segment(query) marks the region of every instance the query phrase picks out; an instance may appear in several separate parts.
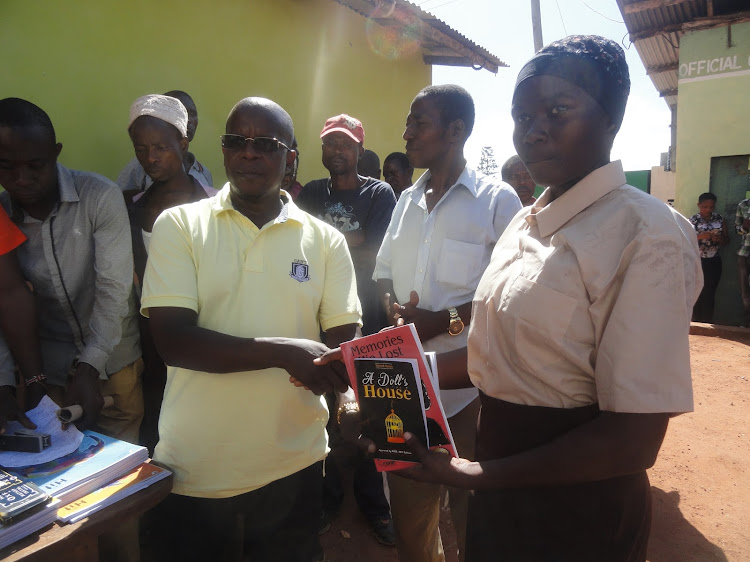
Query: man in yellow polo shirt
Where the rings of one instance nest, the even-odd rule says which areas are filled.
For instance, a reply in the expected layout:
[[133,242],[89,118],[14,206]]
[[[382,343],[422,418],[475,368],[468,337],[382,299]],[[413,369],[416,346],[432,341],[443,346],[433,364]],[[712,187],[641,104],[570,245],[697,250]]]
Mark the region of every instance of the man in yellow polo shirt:
[[[316,530],[321,511],[322,462],[328,450],[325,428],[328,416],[323,392],[347,390],[346,374],[313,365],[313,359],[329,349],[319,341],[322,327],[329,347],[354,337],[361,315],[352,263],[344,237],[333,228],[301,211],[280,187],[286,168],[296,158],[291,146],[294,133],[291,117],[278,104],[264,98],[245,98],[230,111],[222,144],[228,182],[215,197],[164,211],[154,226],[143,290],[142,313],[150,317],[156,347],[168,366],[168,377],[159,423],[160,440],[153,456],[176,473],[173,494],[161,505],[159,539],[174,560],[241,560],[249,554],[253,560],[309,561],[323,559]],[[290,375],[310,390],[289,384]]]

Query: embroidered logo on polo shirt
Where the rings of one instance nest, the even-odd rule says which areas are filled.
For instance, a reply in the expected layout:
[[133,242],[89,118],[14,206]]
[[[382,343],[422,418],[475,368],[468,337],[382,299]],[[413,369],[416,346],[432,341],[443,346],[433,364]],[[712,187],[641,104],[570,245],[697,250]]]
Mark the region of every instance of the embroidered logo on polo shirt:
[[299,282],[305,282],[310,280],[309,273],[309,266],[307,262],[303,260],[294,260],[292,263],[291,270],[289,274],[291,277]]

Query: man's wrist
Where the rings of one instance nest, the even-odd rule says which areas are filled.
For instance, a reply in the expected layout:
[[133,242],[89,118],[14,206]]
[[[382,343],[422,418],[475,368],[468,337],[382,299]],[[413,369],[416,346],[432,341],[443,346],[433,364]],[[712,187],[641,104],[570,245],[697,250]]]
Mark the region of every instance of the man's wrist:
[[24,378],[24,383],[27,388],[35,384],[40,384],[44,387],[47,380],[47,377],[42,373],[35,376]]
[[459,314],[458,310],[454,307],[448,309],[449,316],[448,329],[448,333],[452,336],[456,336],[460,334],[464,331],[465,326],[462,319]]
[[[416,327],[419,333],[420,340],[424,342],[445,333],[449,324],[450,318],[448,311],[446,310],[429,311],[422,309],[421,314],[417,315],[418,320],[414,321]],[[411,320],[405,319],[407,324]]]
[[99,379],[100,375],[99,371],[96,368],[89,364],[84,362],[79,362],[71,372],[71,377],[78,379],[82,379],[86,381],[96,381]]
[[270,368],[277,368],[285,370],[289,373],[299,365],[299,346],[300,340],[295,338],[281,337],[264,337],[253,339],[252,349],[253,363],[255,366],[254,370]]
[[343,415],[358,413],[359,411],[359,407],[358,402],[355,401],[351,402],[345,402],[340,405],[337,410],[337,414],[336,418],[339,425],[341,424],[341,420]]

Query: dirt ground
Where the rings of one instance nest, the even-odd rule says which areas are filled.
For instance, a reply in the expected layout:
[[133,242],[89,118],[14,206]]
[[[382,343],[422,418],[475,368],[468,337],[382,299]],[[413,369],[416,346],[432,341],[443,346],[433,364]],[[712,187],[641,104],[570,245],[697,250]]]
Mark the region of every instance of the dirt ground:
[[[653,494],[653,520],[648,559],[652,562],[709,562],[720,561],[741,562],[750,561],[750,346],[747,342],[696,335],[690,335],[695,412],[674,418],[671,422],[657,462],[649,472]],[[397,550],[378,544],[357,509],[351,493],[347,493],[342,511],[322,539],[327,559],[331,562],[398,562]],[[440,521],[448,562],[455,562],[455,536],[445,511]],[[351,474],[345,470],[349,491]],[[338,459],[346,466],[346,457]]]

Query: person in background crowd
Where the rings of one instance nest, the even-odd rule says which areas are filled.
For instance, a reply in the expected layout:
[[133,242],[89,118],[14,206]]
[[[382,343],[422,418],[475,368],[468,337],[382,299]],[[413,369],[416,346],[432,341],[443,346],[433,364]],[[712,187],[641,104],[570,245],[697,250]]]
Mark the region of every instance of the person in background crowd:
[[653,197],[627,184],[620,162],[610,162],[610,149],[623,118],[630,84],[624,51],[617,43],[599,36],[571,36],[544,47],[519,71],[512,102],[515,148],[536,183],[548,187],[536,203],[517,214],[498,244],[477,288],[467,348],[438,356],[439,381],[444,389],[475,385],[481,392],[482,407],[478,427],[476,460],[454,459],[427,450],[411,435],[405,436],[421,462],[402,474],[422,481],[439,482],[472,490],[467,529],[467,560],[645,561],[651,521],[651,493],[646,471],[655,461],[671,415],[693,410],[688,337],[691,311],[702,285],[695,230],[683,216]]
[[[151,185],[153,181],[140,164],[137,158],[132,158],[118,175],[117,183],[125,194],[126,201],[139,193],[147,190]],[[186,92],[179,90],[172,90],[163,95],[178,99],[188,111],[187,136],[188,143],[192,142],[198,126],[198,115],[196,106],[193,100]],[[211,172],[197,160],[194,154],[186,149],[183,162],[186,172],[195,178],[203,185],[213,187],[213,182]]]
[[414,168],[412,167],[406,154],[399,152],[393,152],[386,157],[383,166],[383,171],[384,179],[393,189],[397,199],[399,198],[402,192],[410,187],[413,183],[413,176]]
[[[322,329],[329,347],[354,338],[361,317],[352,263],[343,235],[300,210],[280,188],[287,169],[294,162],[292,119],[276,102],[258,97],[239,100],[229,114],[222,146],[228,182],[216,196],[165,210],[154,223],[143,287],[141,312],[149,317],[156,348],[168,367],[154,460],[168,465],[174,472],[174,489],[154,515],[154,536],[159,536],[163,559],[240,561],[247,558],[260,561],[315,561],[323,559],[318,536],[324,459],[328,450],[325,426],[329,415],[322,393],[347,390],[347,376],[329,367],[319,368],[311,361],[329,349],[319,341]],[[290,375],[312,391],[288,384]]]
[[[56,162],[63,146],[56,139],[55,130],[47,114],[33,103],[17,98],[0,100],[0,183],[6,190],[0,197],[0,202],[28,240],[16,249],[23,274],[33,287],[38,311],[38,332],[43,368],[32,383],[44,388],[27,388],[35,400],[46,394],[61,406],[80,404],[84,413],[78,424],[80,428],[94,428],[113,437],[137,444],[143,411],[141,376],[143,370],[133,289],[133,258],[128,228],[128,216],[121,191],[109,180],[97,174],[69,169]],[[137,561],[140,556],[136,523],[127,522],[112,533],[100,537],[99,546],[103,557],[114,556],[119,560]],[[13,362],[5,361],[0,367],[1,385],[14,384]],[[112,396],[114,404],[103,408],[103,396]]]
[[293,140],[291,147],[295,152],[295,157],[294,161],[291,165],[287,166],[283,182],[282,181],[281,189],[287,192],[292,198],[292,200],[296,200],[303,187],[297,179],[297,177],[299,166],[300,156],[296,136]]
[[[216,194],[217,190],[202,183],[194,176],[187,174],[183,163],[188,144],[187,134],[188,114],[181,102],[174,97],[153,94],[137,98],[130,108],[128,131],[138,161],[153,183],[149,189],[136,195],[128,207],[133,245],[136,295],[140,298],[153,225],[157,217],[166,209],[182,204],[194,202]],[[144,405],[144,417],[141,426],[141,440],[152,454],[158,438],[158,421],[166,378],[166,366],[156,351],[150,331],[149,320],[141,316],[139,322],[142,350],[145,367],[143,381]]]
[[[339,230],[346,238],[354,263],[357,279],[357,290],[363,311],[363,335],[375,333],[386,325],[385,313],[378,297],[375,284],[371,277],[377,252],[395,204],[395,197],[391,188],[384,181],[358,174],[358,163],[365,152],[364,145],[365,131],[360,121],[343,113],[327,120],[321,133],[323,163],[331,177],[312,181],[305,185],[296,202],[300,208]],[[354,490],[359,507],[371,526],[378,541],[387,545],[394,544],[393,527],[389,505],[385,495],[382,475],[376,471],[373,461],[360,453],[355,459]],[[329,463],[326,473],[324,495],[324,511],[321,529],[325,529],[340,507],[343,497],[340,474],[334,463]],[[336,426],[333,420],[329,423],[329,432],[334,434]],[[329,397],[329,405],[334,405],[333,397]]]
[[[39,314],[39,334],[44,372],[37,382],[46,384],[52,398],[63,405],[81,404],[84,410],[81,425],[88,428],[97,425],[108,435],[136,443],[142,414],[141,377],[142,366],[132,290],[132,254],[130,239],[121,235],[128,229],[127,214],[121,194],[113,183],[98,174],[69,170],[56,161],[63,145],[56,141],[54,129],[46,113],[34,104],[17,98],[5,98],[0,104],[0,183],[6,191],[0,195],[0,202],[29,241],[17,248],[21,271],[34,288]],[[0,369],[3,379],[12,382],[12,365],[5,363]],[[115,397],[115,405],[103,409],[103,393]]]
[[501,169],[501,174],[502,180],[512,186],[515,190],[520,199],[523,206],[529,206],[536,202],[534,195],[536,185],[522,161],[517,155],[513,155],[504,163]]
[[381,179],[381,166],[379,156],[373,151],[365,148],[364,153],[357,163],[357,173],[362,176],[369,177],[379,180]]
[[[389,313],[415,325],[425,350],[442,352],[465,347],[468,331],[463,327],[472,323],[471,302],[481,273],[489,262],[493,247],[512,218],[522,208],[517,195],[508,185],[486,176],[466,164],[464,146],[473,129],[475,112],[473,100],[467,90],[455,85],[426,87],[413,99],[402,138],[406,141],[406,154],[412,167],[428,169],[399,199],[377,256],[374,277]],[[401,560],[412,562],[435,562],[444,560],[443,546],[438,527],[442,486],[411,481],[388,473],[398,552]],[[475,433],[479,404],[476,388],[440,392],[440,396],[458,451],[467,458],[473,458]],[[464,551],[468,491],[451,487],[448,492],[452,518],[457,535],[460,560],[468,560]]]
[[737,261],[740,291],[743,308],[743,327],[750,327],[750,280],[748,262],[750,259],[750,199],[745,199],[738,204],[735,217],[735,230],[737,234],[741,236],[741,243],[737,253]]
[[343,114],[327,119],[320,136],[322,144],[322,161],[331,176],[306,183],[296,202],[301,209],[331,225],[344,234],[351,253],[357,276],[358,295],[363,309],[363,334],[368,335],[376,332],[386,325],[385,315],[371,276],[374,268],[375,258],[395,205],[395,197],[389,185],[372,177],[363,176],[358,173],[358,163],[365,151],[363,144],[365,133],[361,121]]
[[729,241],[727,226],[722,216],[714,212],[717,196],[708,192],[700,195],[698,201],[699,213],[690,217],[690,221],[696,230],[704,281],[703,288],[694,306],[692,320],[698,322],[713,322],[715,295],[722,274],[722,263],[719,251],[720,247],[726,245]]
[[[21,388],[32,394],[27,402],[33,408],[44,394],[44,385],[35,380],[43,372],[37,334],[37,321],[34,298],[27,285],[20,268],[16,249],[26,241],[26,237],[9,218],[3,207],[0,206],[0,333],[7,343],[9,350],[0,350],[0,362],[5,363],[8,359],[2,355],[12,354],[19,366]],[[6,380],[4,385],[0,387],[0,434],[4,433],[6,421],[17,420],[28,429],[35,429],[36,425],[28,419],[18,402],[14,393],[15,385]]]

